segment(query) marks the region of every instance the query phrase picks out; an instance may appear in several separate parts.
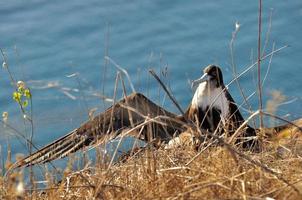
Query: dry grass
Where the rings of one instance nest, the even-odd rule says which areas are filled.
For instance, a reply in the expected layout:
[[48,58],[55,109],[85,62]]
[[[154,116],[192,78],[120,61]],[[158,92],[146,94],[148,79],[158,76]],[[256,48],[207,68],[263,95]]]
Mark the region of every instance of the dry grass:
[[288,185],[270,173],[264,172],[262,168],[254,165],[242,157],[235,155],[225,148],[220,146],[207,147],[193,162],[189,162],[198,152],[191,145],[186,145],[167,150],[163,148],[157,149],[146,149],[112,166],[108,169],[107,165],[102,164],[95,166],[89,166],[80,171],[65,170],[64,177],[60,183],[56,183],[49,178],[47,188],[34,190],[31,194],[29,191],[22,192],[22,174],[16,172],[9,176],[7,180],[1,177],[0,184],[0,199],[7,199],[60,199],[205,199],[264,199],[268,197],[276,199],[302,199],[301,195],[295,189],[302,193],[302,138],[297,136],[297,131],[288,130],[275,138],[265,141],[264,149],[262,153],[243,152],[249,157],[276,172],[293,186]]

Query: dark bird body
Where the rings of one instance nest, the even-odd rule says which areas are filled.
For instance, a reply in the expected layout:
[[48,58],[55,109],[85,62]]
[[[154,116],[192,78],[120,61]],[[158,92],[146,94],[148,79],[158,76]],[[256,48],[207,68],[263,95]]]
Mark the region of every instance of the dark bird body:
[[[214,65],[210,65],[204,69],[204,75],[200,78],[192,83],[192,87],[197,87],[191,103],[186,113],[187,117],[193,121],[197,120],[201,128],[208,130],[209,132],[223,134],[221,133],[226,133],[228,135],[232,135],[245,121],[232,97],[225,86],[223,80],[223,76],[220,68]],[[238,140],[237,142],[242,142],[244,148],[249,147],[253,147],[256,143],[256,130],[248,125],[247,124],[241,136],[242,140]]]

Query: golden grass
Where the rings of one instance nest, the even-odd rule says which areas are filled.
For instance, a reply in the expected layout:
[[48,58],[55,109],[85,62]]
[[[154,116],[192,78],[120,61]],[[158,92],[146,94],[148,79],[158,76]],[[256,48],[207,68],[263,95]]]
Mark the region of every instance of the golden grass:
[[[127,159],[112,166],[108,170],[108,165],[103,164],[87,167],[80,171],[65,170],[64,177],[60,183],[55,183],[49,179],[47,188],[40,190],[35,190],[31,193],[28,191],[22,192],[22,174],[16,172],[9,176],[7,180],[1,177],[0,182],[0,199],[7,199],[60,199],[263,199],[267,198],[280,199],[302,199],[297,190],[302,194],[302,138],[292,131],[290,137],[287,133],[285,137],[277,137],[272,140],[265,140],[264,150],[260,153],[244,152],[248,156],[279,174],[279,178],[264,171],[261,167],[253,165],[245,159],[220,146],[207,147],[197,158],[190,162],[198,153],[191,145],[185,145],[170,149],[146,149],[137,153]],[[288,181],[292,186],[285,184],[280,177]]]

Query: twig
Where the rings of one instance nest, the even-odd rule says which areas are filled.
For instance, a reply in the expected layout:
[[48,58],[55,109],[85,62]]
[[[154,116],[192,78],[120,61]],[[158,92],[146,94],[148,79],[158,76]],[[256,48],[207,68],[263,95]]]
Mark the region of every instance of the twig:
[[259,110],[255,112],[251,115],[250,115],[248,119],[244,121],[245,122],[240,125],[240,126],[230,138],[229,141],[229,143],[232,143],[234,139],[235,138],[239,135],[241,130],[245,127],[246,127],[246,126],[250,120],[254,118],[254,117],[260,113]]
[[6,70],[7,70],[10,77],[12,83],[16,86],[16,82],[12,75],[12,73],[11,73],[9,68],[8,65],[7,59],[5,54],[2,48],[0,46],[0,50],[3,60],[4,63],[5,61],[7,68],[6,66]]
[[268,29],[266,33],[264,46],[263,47],[262,52],[262,56],[264,56],[266,48],[268,44],[271,33],[272,25],[273,9],[271,9],[269,20]]
[[[262,96],[261,73],[261,40],[262,16],[262,0],[259,0],[259,4],[258,19],[258,57],[257,61],[258,69],[258,86],[259,104],[259,110],[262,111],[262,106],[263,108],[262,101]],[[264,127],[263,126],[263,118],[261,114],[260,115],[260,128]]]
[[[182,127],[187,128],[191,127],[190,124],[188,124],[176,118],[173,118],[166,115],[158,115],[153,119],[157,118],[159,119],[172,121],[176,123],[181,124]],[[145,119],[150,119],[150,117],[144,115],[137,110],[133,108],[123,104],[118,104],[122,107],[126,109],[128,109],[133,112],[139,115],[140,116]],[[160,124],[164,125],[166,124],[160,121],[153,121]]]
[[265,115],[275,118],[281,121],[283,121],[289,124],[290,124],[295,127],[299,129],[299,131],[301,131],[302,133],[302,127],[301,127],[290,121],[276,115],[263,111],[260,112],[264,115]]
[[[289,186],[287,185],[277,188],[275,188],[272,190],[266,193],[260,195],[260,197],[265,197],[269,195],[278,191],[281,191],[287,188]],[[293,182],[292,183],[293,185],[298,183],[302,181],[301,179]]]
[[117,145],[113,155],[109,164],[108,168],[109,170],[112,165],[114,160],[114,159],[117,153],[118,148],[119,148],[124,137],[128,135],[133,131],[139,128],[151,123],[152,122],[161,123],[159,124],[166,125],[165,123],[157,121],[158,118],[159,120],[161,116],[156,116],[158,117],[150,118],[147,117],[145,121],[130,129],[129,129],[120,136],[119,137],[119,141]]
[[[230,43],[231,62],[231,64],[232,66],[234,79],[236,80],[236,83],[241,95],[243,98],[244,102],[248,107],[249,110],[252,111],[252,108],[248,101],[238,80],[237,75],[237,69],[234,57],[234,44],[236,36],[240,29],[240,25],[237,21],[235,25],[235,30],[233,31],[232,36]],[[256,126],[254,119],[253,120],[254,126]]]
[[111,130],[110,129],[113,130],[112,125],[113,127],[113,117],[115,105],[116,99],[117,88],[118,86],[118,81],[120,72],[118,70],[116,77],[114,90],[113,99],[113,104],[111,113],[110,118],[110,123],[109,128],[107,131]]
[[134,88],[133,84],[129,75],[127,71],[119,65],[113,60],[108,56],[105,56],[104,58],[109,61],[124,74],[126,75],[124,76],[126,76],[128,80],[133,93],[137,92],[136,91]]
[[[285,45],[273,51],[268,54],[261,57],[261,59],[262,61],[269,57],[273,54],[277,53],[288,47],[289,47],[289,45]],[[254,64],[253,62],[253,64],[249,66],[236,77],[239,78],[245,74],[249,71],[258,64],[257,63],[256,61]],[[234,79],[230,81],[226,86],[228,86],[234,82],[235,81]]]
[[183,166],[177,166],[179,167],[174,167],[163,169],[159,169],[155,171],[159,172],[174,171],[175,170],[191,170],[191,168],[189,167]]
[[[223,145],[233,154],[233,153],[246,160],[254,165],[259,167],[264,171],[275,176],[277,178],[289,186],[302,197],[302,195],[298,188],[297,188],[287,180],[285,179],[279,174],[268,167],[255,160],[251,158],[247,155],[240,151],[239,151],[233,147],[233,146],[226,142],[221,138],[209,132],[206,133],[210,135],[210,136],[218,140],[219,143]],[[258,111],[261,112],[263,111]]]
[[[269,61],[267,70],[262,82],[262,88],[264,84],[266,79],[267,79],[268,74],[270,70],[273,56],[274,55],[273,53],[270,57],[270,60]],[[276,49],[275,48],[275,43],[273,43],[272,50]]]
[[150,69],[149,72],[160,84],[163,88],[164,90],[175,105],[184,117],[185,117],[185,113],[184,112],[179,105],[176,100],[168,90],[167,88],[156,74],[154,71],[155,70]]
[[212,144],[210,141],[208,145],[207,143],[207,146],[206,146],[201,150],[192,158],[184,165],[186,166],[190,165],[195,159],[196,161],[196,157],[197,159],[206,149],[212,145]]
[[[109,41],[110,29],[110,25],[108,22],[106,25],[106,32],[104,38],[105,42],[104,43],[104,53],[105,57],[109,57]],[[103,74],[101,82],[102,88],[102,94],[105,94],[105,87],[106,79],[108,64],[109,63],[107,59],[105,58],[104,57],[103,70]]]
[[[81,83],[80,76],[79,77],[80,73],[78,72],[73,73],[76,75],[74,76],[77,83],[78,84],[79,92],[82,98],[81,97],[80,104],[82,99],[83,105],[84,103],[84,108],[87,113],[88,118],[89,120],[89,110],[87,100],[83,92],[83,88]],[[74,70],[75,68],[73,64],[71,64],[71,66],[73,69]]]
[[[25,189],[25,191],[31,191],[29,192],[38,191],[47,191],[54,190],[65,189],[68,187],[53,187],[49,188],[41,188],[29,189]],[[92,185],[82,185],[80,186],[71,186],[68,188],[95,188],[90,186]]]
[[[129,100],[128,102],[127,94],[125,86],[124,80],[122,76],[119,76],[119,78],[122,84],[123,93],[126,104],[129,105]],[[132,113],[128,110],[127,110],[129,117],[129,119],[131,127],[132,127],[134,126]]]

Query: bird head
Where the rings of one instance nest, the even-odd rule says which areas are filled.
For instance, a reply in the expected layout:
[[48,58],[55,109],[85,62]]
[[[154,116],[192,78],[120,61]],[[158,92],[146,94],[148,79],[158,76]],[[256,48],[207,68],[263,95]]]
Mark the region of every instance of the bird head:
[[191,86],[194,88],[198,86],[200,84],[204,82],[206,82],[209,87],[212,88],[224,87],[223,78],[221,70],[218,66],[213,65],[209,65],[203,70],[204,74],[198,79],[193,81]]

